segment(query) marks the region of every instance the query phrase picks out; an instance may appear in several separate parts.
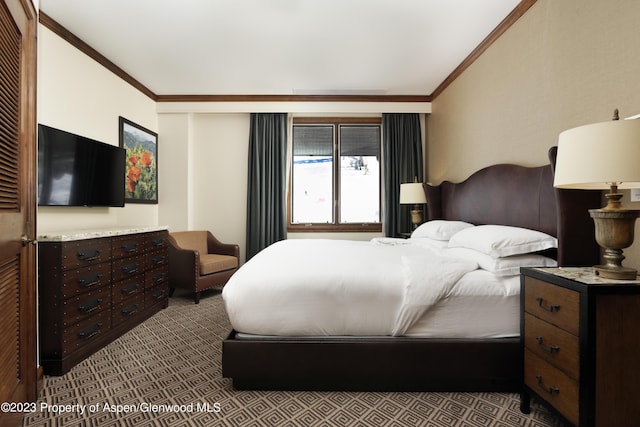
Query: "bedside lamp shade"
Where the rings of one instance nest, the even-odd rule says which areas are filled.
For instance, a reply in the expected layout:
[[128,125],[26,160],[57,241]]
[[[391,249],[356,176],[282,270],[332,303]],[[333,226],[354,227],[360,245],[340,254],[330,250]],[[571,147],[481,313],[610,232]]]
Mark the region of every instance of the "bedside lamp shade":
[[400,204],[423,204],[427,202],[425,194],[422,183],[413,182],[415,183],[405,183],[401,184],[400,189]]
[[591,189],[610,189],[611,183],[616,183],[619,189],[640,188],[640,120],[615,120],[607,122],[598,123],[582,126],[562,132],[559,137],[554,186],[560,188]]
[[589,214],[594,219],[596,240],[604,250],[603,254],[604,264],[594,266],[595,274],[611,279],[633,280],[637,279],[637,270],[621,266],[624,258],[622,249],[629,247],[633,242],[636,217],[640,216],[640,211],[621,209],[622,194],[617,192],[619,188],[640,188],[640,120],[618,121],[616,109],[613,121],[593,124],[579,127],[562,132],[559,137],[554,180],[554,186],[560,188],[601,190],[610,189],[605,195],[608,204],[602,209],[590,209]]

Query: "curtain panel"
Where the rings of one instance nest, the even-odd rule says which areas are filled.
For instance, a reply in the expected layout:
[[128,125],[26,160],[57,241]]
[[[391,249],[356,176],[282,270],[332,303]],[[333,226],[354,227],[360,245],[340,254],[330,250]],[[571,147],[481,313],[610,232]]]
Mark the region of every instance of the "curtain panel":
[[250,120],[248,175],[246,247],[246,257],[247,261],[261,250],[278,241],[286,239],[286,180],[287,158],[287,113],[252,113]]
[[410,182],[417,178],[418,182],[423,182],[423,160],[421,131],[419,114],[415,113],[405,114],[397,114],[382,114],[383,138],[384,194],[384,210],[385,214],[384,229],[385,235],[389,237],[397,237],[399,233],[411,231],[410,211],[414,205],[400,205],[400,184]]

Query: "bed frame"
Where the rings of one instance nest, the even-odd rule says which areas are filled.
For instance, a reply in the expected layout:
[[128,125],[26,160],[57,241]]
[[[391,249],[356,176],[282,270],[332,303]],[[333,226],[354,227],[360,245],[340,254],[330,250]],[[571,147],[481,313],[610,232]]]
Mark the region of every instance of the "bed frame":
[[[239,339],[233,330],[223,343],[222,366],[223,377],[232,378],[235,389],[286,390],[430,391],[520,391],[522,380],[522,353],[520,338],[482,339],[445,339],[393,337],[307,339],[303,338]],[[560,266],[578,266],[593,265],[599,263],[599,250],[594,238],[594,226],[587,209],[600,207],[602,194],[598,191],[562,190],[553,188],[553,170],[555,166],[556,146],[549,150],[550,165],[532,168],[505,164],[491,166],[478,171],[461,183],[444,182],[438,186],[425,185],[429,219],[461,220],[477,224],[493,224],[510,225],[539,230],[557,237],[559,241],[556,257]]]

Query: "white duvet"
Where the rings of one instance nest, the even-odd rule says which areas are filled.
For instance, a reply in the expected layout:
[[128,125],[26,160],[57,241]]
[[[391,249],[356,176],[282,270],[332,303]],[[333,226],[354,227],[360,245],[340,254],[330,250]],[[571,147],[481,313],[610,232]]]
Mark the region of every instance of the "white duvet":
[[[238,270],[223,289],[224,302],[233,328],[238,332],[258,335],[303,336],[367,336],[414,335],[411,328],[427,318],[430,310],[445,303],[452,294],[463,294],[470,300],[477,299],[476,294],[482,299],[484,292],[470,277],[483,277],[474,261],[447,256],[445,249],[423,244],[418,240],[376,239],[372,242],[311,239],[292,239],[275,243],[255,256]],[[488,293],[517,302],[517,277],[509,281],[497,280],[489,273]],[[517,312],[510,308],[509,331],[517,330]]]

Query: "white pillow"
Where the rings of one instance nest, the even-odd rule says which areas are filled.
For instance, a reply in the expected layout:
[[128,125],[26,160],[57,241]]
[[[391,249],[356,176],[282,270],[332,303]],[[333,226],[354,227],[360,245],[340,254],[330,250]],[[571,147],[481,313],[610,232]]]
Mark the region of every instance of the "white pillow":
[[433,239],[428,237],[420,237],[418,238],[413,238],[405,240],[407,242],[412,245],[440,250],[448,248],[448,241],[444,240]]
[[420,238],[425,237],[437,240],[445,241],[450,239],[453,235],[462,230],[470,227],[474,227],[474,225],[466,222],[460,221],[437,220],[433,220],[424,223],[418,227],[412,233],[411,238]]
[[520,267],[557,267],[557,260],[537,254],[527,254],[498,258],[470,249],[464,248],[451,248],[447,250],[446,255],[458,258],[462,258],[474,261],[483,269],[493,273],[497,276],[510,276],[520,274]]
[[450,248],[459,247],[473,249],[496,258],[535,252],[551,248],[557,248],[557,239],[552,236],[538,231],[517,227],[497,225],[482,225],[471,228],[468,228],[460,231],[451,237],[448,245]]

